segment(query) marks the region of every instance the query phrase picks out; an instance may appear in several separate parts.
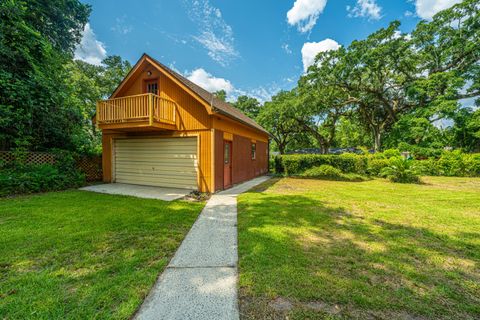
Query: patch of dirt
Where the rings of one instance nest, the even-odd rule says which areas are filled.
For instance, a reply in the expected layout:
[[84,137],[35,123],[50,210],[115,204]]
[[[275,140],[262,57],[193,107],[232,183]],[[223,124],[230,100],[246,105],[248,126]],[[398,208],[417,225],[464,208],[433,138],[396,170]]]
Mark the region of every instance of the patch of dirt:
[[[272,300],[260,297],[247,296],[245,291],[241,289],[240,294],[240,307],[241,319],[260,319],[283,320],[289,320],[297,312],[301,310],[312,313],[319,316],[318,319],[369,319],[375,320],[382,319],[388,320],[392,319],[405,320],[424,320],[427,318],[420,316],[411,314],[407,312],[388,310],[379,310],[359,309],[350,305],[343,305],[333,304],[322,301],[310,301],[306,302],[296,301],[282,297],[278,297]],[[313,319],[317,319],[316,315]]]
[[304,307],[304,308],[313,310],[314,311],[321,311],[332,315],[336,315],[340,313],[341,311],[340,307],[337,305],[330,305],[326,303],[319,301],[314,301],[310,302],[300,304]]
[[284,298],[280,297],[277,298],[269,303],[269,306],[276,311],[280,312],[284,312],[289,311],[293,308],[293,304],[288,300]]

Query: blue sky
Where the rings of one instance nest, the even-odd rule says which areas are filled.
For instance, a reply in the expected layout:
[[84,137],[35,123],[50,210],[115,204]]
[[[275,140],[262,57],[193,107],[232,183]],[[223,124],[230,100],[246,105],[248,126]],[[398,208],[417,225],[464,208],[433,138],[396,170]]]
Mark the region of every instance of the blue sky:
[[144,51],[212,92],[224,88],[232,99],[241,94],[252,95],[264,101],[280,90],[291,89],[317,52],[348,45],[352,40],[364,38],[379,28],[387,26],[392,20],[401,20],[403,32],[410,32],[421,19],[430,19],[433,14],[454,4],[460,0],[258,0],[148,0],[138,1],[116,0],[81,0],[92,6],[93,11],[76,54],[77,58],[93,63],[98,63],[107,55],[119,55],[134,64]]

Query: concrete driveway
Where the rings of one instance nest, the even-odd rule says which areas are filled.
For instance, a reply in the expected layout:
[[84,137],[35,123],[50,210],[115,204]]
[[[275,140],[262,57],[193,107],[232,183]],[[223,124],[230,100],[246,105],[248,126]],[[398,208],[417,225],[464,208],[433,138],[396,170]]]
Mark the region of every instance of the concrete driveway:
[[106,184],[94,185],[81,188],[80,190],[90,191],[94,192],[110,194],[132,196],[141,198],[156,199],[167,201],[172,201],[183,197],[189,194],[192,190],[184,189],[170,188],[149,186],[135,185],[130,184],[114,183]]

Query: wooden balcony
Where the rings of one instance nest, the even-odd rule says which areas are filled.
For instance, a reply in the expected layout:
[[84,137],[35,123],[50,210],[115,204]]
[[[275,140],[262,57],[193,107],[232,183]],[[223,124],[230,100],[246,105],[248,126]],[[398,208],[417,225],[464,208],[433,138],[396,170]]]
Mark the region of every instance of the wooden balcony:
[[149,93],[143,94],[116,98],[97,102],[96,119],[97,126],[103,129],[120,129],[125,131],[142,129],[176,130],[176,103],[172,100]]

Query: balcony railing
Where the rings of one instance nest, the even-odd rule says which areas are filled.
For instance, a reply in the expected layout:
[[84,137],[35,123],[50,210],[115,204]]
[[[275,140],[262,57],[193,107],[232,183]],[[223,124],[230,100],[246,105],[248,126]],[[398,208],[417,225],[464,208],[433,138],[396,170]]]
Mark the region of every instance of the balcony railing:
[[175,125],[176,111],[176,103],[172,100],[150,93],[144,94],[123,97],[100,101],[97,104],[97,112],[96,114],[97,124],[112,124],[134,122],[143,122],[147,121],[151,126],[156,122]]

